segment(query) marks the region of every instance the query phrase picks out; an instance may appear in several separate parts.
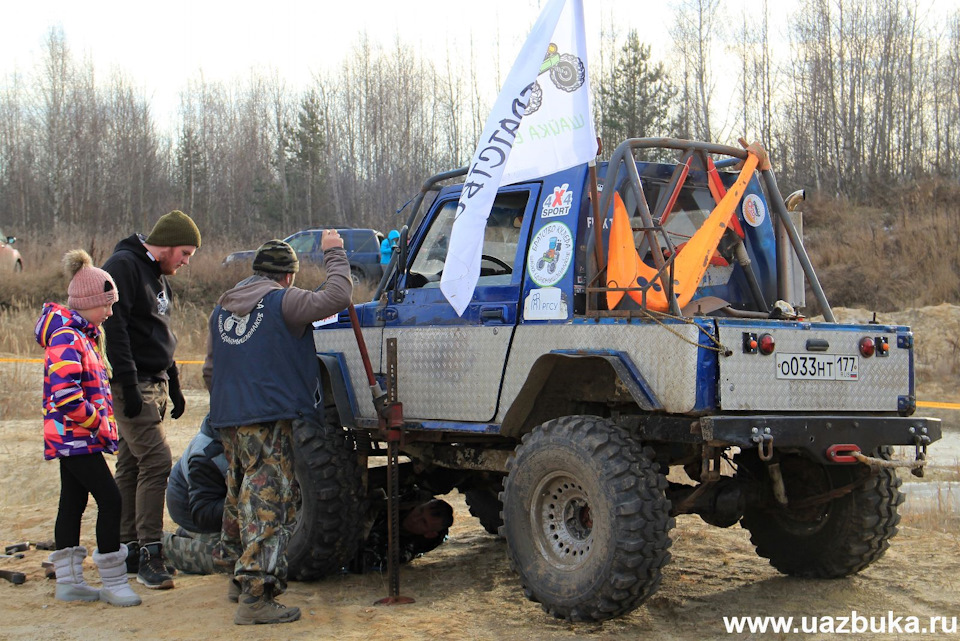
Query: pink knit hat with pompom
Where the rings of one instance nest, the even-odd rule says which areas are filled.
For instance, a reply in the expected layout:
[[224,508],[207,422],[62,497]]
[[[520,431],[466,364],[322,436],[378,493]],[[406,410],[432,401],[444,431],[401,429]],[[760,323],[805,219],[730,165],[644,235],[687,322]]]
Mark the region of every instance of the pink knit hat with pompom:
[[68,296],[67,306],[72,309],[79,310],[91,309],[116,303],[119,298],[115,282],[109,273],[99,268],[93,266],[92,260],[88,253],[80,248],[66,253],[63,259],[64,272],[71,280],[67,290]]

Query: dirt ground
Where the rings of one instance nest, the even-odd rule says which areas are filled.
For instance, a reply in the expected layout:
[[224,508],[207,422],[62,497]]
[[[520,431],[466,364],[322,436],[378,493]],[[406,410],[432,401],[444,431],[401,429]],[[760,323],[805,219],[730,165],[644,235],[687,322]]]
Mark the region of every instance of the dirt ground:
[[[801,580],[780,575],[753,551],[747,532],[737,526],[725,530],[709,526],[693,515],[680,517],[672,534],[672,561],[665,567],[662,588],[633,614],[600,624],[572,624],[553,619],[523,595],[508,562],[504,542],[486,533],[468,512],[460,494],[444,497],[455,506],[455,523],[444,546],[402,568],[401,593],[416,598],[415,604],[388,607],[373,604],[388,593],[385,575],[345,575],[310,583],[292,583],[282,602],[302,608],[304,618],[290,625],[238,628],[231,623],[235,606],[226,600],[226,578],[178,574],[174,591],[152,591],[133,583],[144,604],[127,610],[98,603],[60,603],[53,599],[54,583],[44,578],[40,565],[49,553],[31,548],[22,559],[0,558],[0,569],[23,571],[28,579],[21,586],[0,580],[0,640],[57,639],[61,641],[109,639],[231,641],[239,636],[261,639],[635,639],[804,638],[804,634],[774,635],[726,634],[722,617],[741,616],[843,617],[854,611],[867,617],[908,616],[960,616],[960,535],[956,530],[941,532],[908,515],[886,556],[856,576],[835,581]],[[0,545],[51,539],[59,485],[56,462],[44,462],[37,420],[0,420]],[[931,447],[931,482],[950,488],[958,479],[960,444],[958,411],[920,411],[944,417],[949,437],[943,448]],[[186,416],[170,424],[168,435],[175,456],[183,450],[206,410],[205,396],[198,391],[189,393]],[[930,381],[926,387],[937,401],[960,402],[958,389]],[[83,543],[92,549],[96,509],[92,500],[84,519]],[[900,639],[945,637],[866,634],[854,638]],[[937,327],[960,318],[954,307],[948,319],[936,318]],[[86,577],[95,584],[96,571],[88,559]],[[955,505],[940,507],[956,523]],[[805,638],[834,638],[828,634],[813,634]],[[909,492],[906,513],[916,493]]]

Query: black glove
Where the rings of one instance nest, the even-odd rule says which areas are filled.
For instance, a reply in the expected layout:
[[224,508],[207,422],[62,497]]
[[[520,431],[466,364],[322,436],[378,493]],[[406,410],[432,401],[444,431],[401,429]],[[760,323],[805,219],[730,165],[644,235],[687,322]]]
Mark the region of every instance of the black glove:
[[141,413],[143,405],[143,399],[140,391],[138,385],[123,385],[124,407],[123,414],[128,418],[135,418]]
[[185,399],[181,391],[178,370],[175,363],[167,372],[169,381],[169,385],[168,394],[173,404],[173,408],[171,412],[171,417],[178,420],[183,414],[185,410]]

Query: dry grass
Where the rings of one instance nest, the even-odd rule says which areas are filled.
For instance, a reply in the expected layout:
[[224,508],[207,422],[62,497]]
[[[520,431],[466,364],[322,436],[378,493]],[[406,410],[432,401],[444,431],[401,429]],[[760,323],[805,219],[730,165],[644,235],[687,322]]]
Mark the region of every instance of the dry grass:
[[[67,280],[61,271],[60,260],[67,249],[83,246],[100,266],[112,251],[112,246],[104,247],[95,236],[76,235],[66,238],[52,238],[50,244],[41,246],[19,247],[24,256],[26,270],[18,276],[0,275],[0,356],[21,359],[42,359],[43,351],[34,339],[34,327],[43,305],[47,301],[65,303]],[[188,267],[182,268],[170,281],[174,294],[172,318],[174,334],[178,337],[177,360],[186,363],[182,369],[184,389],[202,389],[201,367],[189,361],[202,361],[205,355],[209,316],[217,300],[222,293],[250,274],[249,265],[222,266],[222,260],[229,253],[243,247],[233,243],[215,240],[203,245]],[[2,363],[3,385],[0,389],[0,419],[38,417],[42,371],[41,365],[28,363]],[[325,280],[324,270],[314,265],[304,265],[297,277],[296,286],[313,289]],[[359,302],[371,299],[372,287],[362,285],[354,290],[354,301]],[[121,238],[119,234],[110,234],[109,238]]]
[[935,493],[928,497],[908,496],[906,500],[909,507],[901,509],[902,517],[901,521],[902,525],[919,529],[937,531],[954,536],[960,537],[960,514],[957,510],[957,506],[960,501],[960,489],[942,484],[937,484]]
[[[831,305],[884,311],[960,302],[960,207],[960,185],[943,181],[927,181],[893,193],[888,201],[869,205],[855,205],[840,199],[814,198],[803,205],[806,246]],[[818,313],[812,295],[807,294],[811,315]]]
[[[0,388],[0,421],[37,417],[40,416],[43,374],[42,363],[16,363],[0,363],[0,371],[2,375],[3,384]],[[33,357],[42,358],[42,350],[38,355],[34,353]]]

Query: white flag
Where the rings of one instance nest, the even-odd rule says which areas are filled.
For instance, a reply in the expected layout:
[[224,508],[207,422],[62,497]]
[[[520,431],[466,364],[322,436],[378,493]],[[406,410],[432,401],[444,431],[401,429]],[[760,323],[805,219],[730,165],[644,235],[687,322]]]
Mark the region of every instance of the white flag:
[[550,0],[535,24],[511,70],[488,118],[470,166],[459,202],[441,280],[441,290],[458,314],[462,315],[472,297],[479,276],[484,229],[499,187],[555,172],[589,161],[596,156],[597,145],[591,110],[582,0]]

